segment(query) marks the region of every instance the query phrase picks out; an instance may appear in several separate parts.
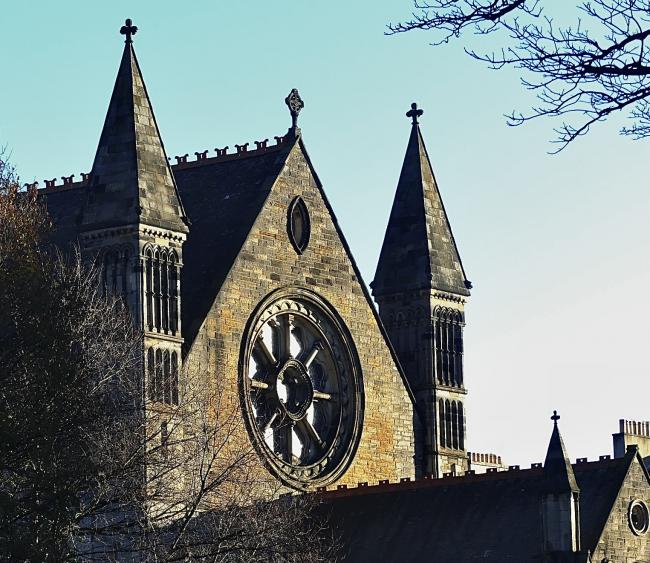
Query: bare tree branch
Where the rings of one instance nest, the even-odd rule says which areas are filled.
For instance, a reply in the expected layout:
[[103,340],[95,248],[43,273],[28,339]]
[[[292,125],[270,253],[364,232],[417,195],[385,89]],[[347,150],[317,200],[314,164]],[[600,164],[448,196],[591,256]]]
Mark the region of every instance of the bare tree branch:
[[469,55],[497,70],[510,65],[523,71],[522,85],[536,94],[539,103],[526,113],[511,112],[508,117],[509,125],[519,125],[540,117],[560,118],[561,124],[555,129],[559,152],[577,138],[587,133],[593,125],[618,112],[626,114],[632,124],[621,128],[621,134],[639,139],[650,135],[650,53],[647,46],[650,33],[650,6],[643,0],[593,0],[582,3],[579,8],[583,15],[574,26],[556,28],[552,17],[542,15],[541,0],[506,1],[456,0],[441,0],[431,4],[415,6],[420,10],[410,22],[388,26],[388,34],[405,32],[414,29],[431,29],[439,38],[433,44],[446,42],[453,37],[458,38],[469,27],[479,34],[499,30],[504,46],[499,52],[486,53],[466,48]]

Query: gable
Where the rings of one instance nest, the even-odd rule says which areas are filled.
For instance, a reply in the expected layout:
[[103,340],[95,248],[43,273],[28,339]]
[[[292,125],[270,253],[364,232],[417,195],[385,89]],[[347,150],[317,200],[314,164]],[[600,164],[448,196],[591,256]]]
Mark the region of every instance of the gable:
[[[213,306],[204,318],[187,357],[188,362],[207,362],[211,373],[229,386],[233,394],[239,393],[240,356],[249,323],[260,303],[279,290],[290,293],[292,288],[315,295],[334,310],[351,337],[359,363],[363,386],[362,427],[358,444],[348,468],[338,482],[354,484],[372,479],[394,479],[413,476],[413,409],[411,399],[355,265],[305,153],[301,142],[297,142],[293,147],[223,281]],[[288,212],[292,201],[299,196],[305,203],[309,214],[311,234],[308,246],[301,255],[291,244],[287,230]]]
[[[597,544],[586,546],[593,550],[593,560],[600,561],[606,558],[612,561],[631,561],[643,563],[650,561],[650,530],[642,534],[634,533],[630,524],[629,514],[631,505],[634,501],[642,501],[650,510],[650,478],[641,458],[638,454],[636,448],[630,448],[626,454],[624,466],[626,470],[623,475],[618,481],[619,486],[616,491],[613,502],[609,506],[609,512],[601,533],[597,539]],[[623,458],[617,461],[623,462]]]

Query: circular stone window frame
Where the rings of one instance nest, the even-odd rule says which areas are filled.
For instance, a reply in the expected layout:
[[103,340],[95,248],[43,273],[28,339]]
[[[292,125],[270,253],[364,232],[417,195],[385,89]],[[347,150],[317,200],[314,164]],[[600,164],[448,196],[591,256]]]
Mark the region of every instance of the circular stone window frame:
[[[363,375],[356,347],[349,331],[334,307],[321,296],[308,289],[300,287],[278,289],[271,293],[260,302],[248,320],[242,337],[238,367],[238,382],[240,403],[246,428],[252,444],[267,470],[276,478],[285,485],[299,491],[312,491],[319,487],[329,485],[338,480],[349,467],[356,455],[361,438],[365,411],[365,399]],[[268,318],[274,316],[267,313],[275,305],[287,300],[297,303],[303,302],[314,308],[331,323],[340,336],[350,361],[350,387],[355,401],[352,414],[352,420],[347,447],[343,450],[335,464],[322,475],[306,476],[307,469],[303,471],[297,470],[293,473],[287,470],[287,464],[283,463],[260,436],[250,402],[250,395],[247,383],[249,361],[257,334]],[[334,442],[339,442],[340,438],[337,434]]]
[[[308,208],[305,202],[301,196],[294,197],[289,205],[287,213],[287,234],[292,245],[297,254],[302,255],[308,247],[311,236],[311,220]],[[303,224],[303,235],[299,241],[294,223],[294,215],[296,212],[300,213]]]
[[[646,534],[650,528],[650,512],[646,503],[639,499],[635,499],[630,503],[628,511],[628,522],[631,529],[634,534],[638,536],[641,536]],[[643,513],[645,521],[644,525],[642,529],[637,528],[633,522],[633,512],[637,507],[640,508]]]

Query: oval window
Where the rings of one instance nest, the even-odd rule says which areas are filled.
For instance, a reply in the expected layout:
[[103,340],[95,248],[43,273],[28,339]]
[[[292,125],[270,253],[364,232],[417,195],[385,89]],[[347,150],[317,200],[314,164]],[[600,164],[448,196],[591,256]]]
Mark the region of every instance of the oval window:
[[631,503],[629,510],[629,522],[632,529],[635,534],[640,535],[645,534],[648,530],[650,526],[650,517],[648,509],[645,503],[639,500],[636,500]]
[[298,196],[292,202],[289,208],[288,219],[288,234],[291,242],[297,252],[301,255],[308,246],[310,235],[310,221],[307,208],[302,198]]

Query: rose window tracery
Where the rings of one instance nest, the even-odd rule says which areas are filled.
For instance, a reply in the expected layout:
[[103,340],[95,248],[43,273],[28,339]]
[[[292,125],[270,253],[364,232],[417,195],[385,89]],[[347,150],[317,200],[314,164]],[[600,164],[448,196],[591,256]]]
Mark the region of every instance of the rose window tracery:
[[262,308],[248,334],[243,357],[243,393],[249,428],[256,444],[274,473],[291,486],[303,488],[333,481],[347,466],[357,442],[361,423],[362,393],[359,365],[347,330],[327,306],[312,297],[282,297]]

